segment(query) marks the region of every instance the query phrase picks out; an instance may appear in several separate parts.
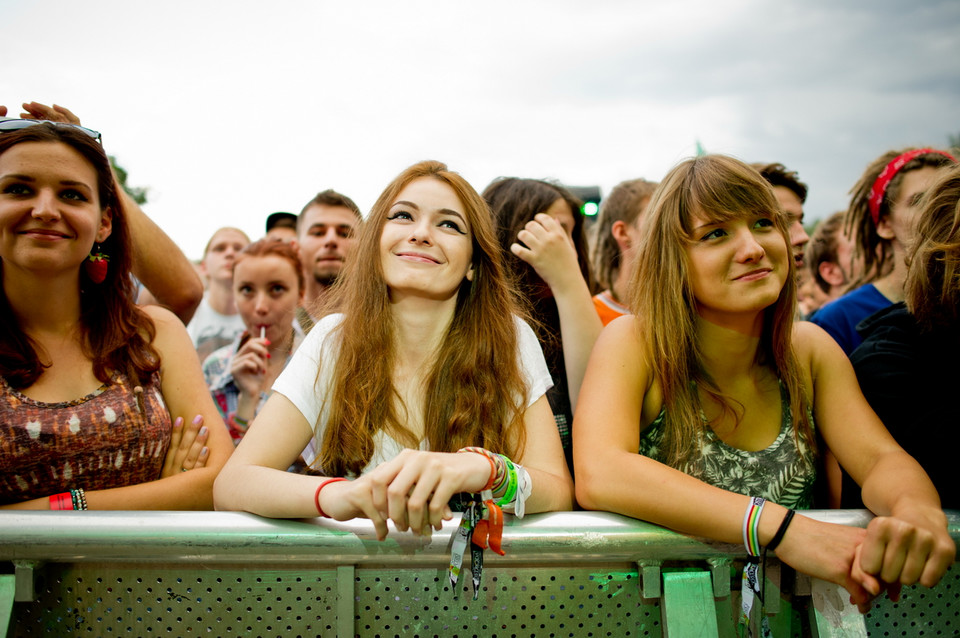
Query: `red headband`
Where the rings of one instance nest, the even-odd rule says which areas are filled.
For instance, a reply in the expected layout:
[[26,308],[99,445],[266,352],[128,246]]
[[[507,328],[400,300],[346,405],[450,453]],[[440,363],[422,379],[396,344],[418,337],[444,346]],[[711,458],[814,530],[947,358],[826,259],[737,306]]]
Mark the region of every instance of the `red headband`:
[[873,223],[877,226],[879,219],[880,207],[884,199],[886,191],[893,178],[909,161],[922,154],[934,153],[943,155],[953,161],[957,161],[954,157],[945,151],[929,148],[909,151],[900,155],[887,164],[876,179],[871,189],[868,201],[869,209]]

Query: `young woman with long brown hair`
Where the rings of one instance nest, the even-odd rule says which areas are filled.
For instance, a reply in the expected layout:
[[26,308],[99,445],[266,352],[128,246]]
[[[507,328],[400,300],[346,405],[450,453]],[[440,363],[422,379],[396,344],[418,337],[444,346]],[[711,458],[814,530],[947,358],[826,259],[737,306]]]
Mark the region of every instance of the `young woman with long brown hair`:
[[[228,438],[204,385],[200,369],[182,322],[170,312],[158,307],[137,308],[131,276],[131,228],[97,132],[71,124],[5,119],[0,121],[0,378],[0,506],[41,509],[210,509],[214,477],[232,450]],[[200,447],[179,445],[179,441],[206,441],[207,456]],[[182,415],[194,421],[194,426],[182,426]],[[205,420],[210,432],[197,433]]]
[[[937,493],[919,465],[897,445],[865,401],[848,360],[828,335],[808,322],[794,322],[796,285],[785,220],[764,178],[747,164],[725,156],[705,156],[683,162],[668,174],[652,197],[631,283],[635,315],[614,320],[600,335],[589,364],[575,420],[574,439],[578,501],[587,509],[613,511],[728,543],[744,539],[751,554],[768,544],[780,559],[801,571],[844,585],[863,607],[885,587],[895,595],[901,584],[934,585],[953,561],[955,551]],[[841,463],[862,487],[864,502],[878,515],[865,530],[826,523],[787,511],[810,508],[816,468],[814,427]]]
[[482,194],[496,218],[498,238],[513,285],[530,308],[555,386],[547,394],[566,455],[571,455],[571,429],[573,414],[590,351],[602,327],[591,298],[593,284],[586,244],[581,203],[568,189],[557,183],[537,179],[501,177],[489,184]]
[[[332,303],[337,311],[318,321],[274,386],[274,392],[260,412],[215,487],[217,507],[276,517],[300,517],[321,514],[341,520],[364,516],[372,521],[380,538],[386,537],[388,519],[399,529],[428,534],[452,516],[448,503],[453,494],[481,492],[509,461],[521,463],[529,488],[504,505],[532,511],[570,508],[573,488],[545,394],[551,382],[535,336],[522,320],[506,282],[490,211],[467,181],[438,162],[421,162],[401,173],[382,193],[360,230],[355,249],[336,288]],[[324,477],[296,475],[283,472],[313,438],[319,450],[313,465]],[[458,449],[482,445],[486,452],[458,454]]]

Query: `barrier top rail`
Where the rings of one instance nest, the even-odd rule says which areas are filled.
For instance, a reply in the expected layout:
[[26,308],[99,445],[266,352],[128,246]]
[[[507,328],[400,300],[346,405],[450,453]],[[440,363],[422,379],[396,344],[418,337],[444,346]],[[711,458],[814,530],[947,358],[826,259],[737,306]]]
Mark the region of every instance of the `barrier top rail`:
[[[427,539],[393,530],[385,541],[377,541],[372,525],[361,519],[341,523],[327,519],[280,520],[233,512],[24,512],[0,512],[0,560],[37,560],[55,562],[115,561],[158,562],[200,560],[210,563],[311,563],[319,565],[444,566],[449,562],[449,543],[458,523],[457,517]],[[745,555],[742,545],[726,544],[680,534],[649,523],[609,513],[589,512],[557,512],[529,516],[521,520],[508,517],[503,536],[504,558],[488,552],[488,560],[500,563],[549,563],[579,561],[696,560],[726,556],[734,559]],[[818,520],[864,527],[873,516],[865,510],[814,510],[803,513]],[[960,543],[960,511],[947,511],[949,530],[954,541]]]

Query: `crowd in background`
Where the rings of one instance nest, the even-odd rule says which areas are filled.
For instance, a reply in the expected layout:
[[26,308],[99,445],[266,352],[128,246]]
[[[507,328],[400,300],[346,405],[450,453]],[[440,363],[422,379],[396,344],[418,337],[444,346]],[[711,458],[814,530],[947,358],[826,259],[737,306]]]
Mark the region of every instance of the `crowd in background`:
[[[798,569],[843,584],[863,609],[883,590],[896,597],[902,584],[934,585],[955,557],[942,509],[960,507],[944,441],[953,421],[946,405],[958,377],[945,365],[960,345],[960,169],[951,151],[933,148],[896,149],[868,162],[847,203],[808,233],[803,224],[808,185],[783,164],[708,155],[684,161],[666,174],[623,181],[604,197],[596,220],[588,221],[575,194],[556,181],[502,176],[479,191],[439,161],[403,168],[366,214],[345,194],[323,189],[299,211],[265,214],[264,235],[255,240],[227,224],[210,237],[199,265],[194,266],[116,182],[97,133],[67,109],[28,102],[18,119],[0,107],[0,253],[4,291],[0,343],[0,509],[231,509],[278,517],[369,518],[382,539],[390,528],[428,535],[461,510],[489,523],[491,548],[504,511],[517,514],[585,507],[650,520],[681,531],[768,549]],[[871,509],[877,516],[866,530],[821,523],[795,512],[827,506]]]

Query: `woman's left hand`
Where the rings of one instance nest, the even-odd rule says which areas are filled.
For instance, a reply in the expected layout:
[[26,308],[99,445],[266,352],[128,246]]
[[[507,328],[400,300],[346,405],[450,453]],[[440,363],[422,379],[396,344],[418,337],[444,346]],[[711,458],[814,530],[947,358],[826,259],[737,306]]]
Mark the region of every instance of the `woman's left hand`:
[[892,516],[878,516],[869,522],[867,532],[859,552],[859,567],[863,572],[873,575],[885,584],[891,600],[897,601],[902,586],[919,583],[927,587],[934,587],[953,563],[956,555],[956,546],[949,534],[945,515],[941,509],[918,505],[898,508]]
[[173,475],[193,469],[197,469],[205,466],[209,455],[209,450],[206,446],[209,433],[204,425],[202,416],[197,415],[190,424],[185,426],[183,418],[178,416],[173,424],[170,444],[161,474],[161,479]]

